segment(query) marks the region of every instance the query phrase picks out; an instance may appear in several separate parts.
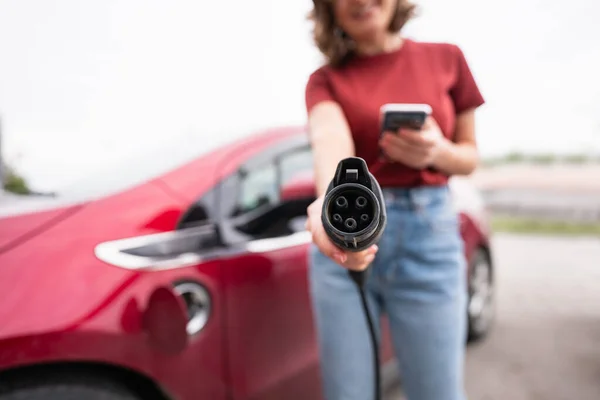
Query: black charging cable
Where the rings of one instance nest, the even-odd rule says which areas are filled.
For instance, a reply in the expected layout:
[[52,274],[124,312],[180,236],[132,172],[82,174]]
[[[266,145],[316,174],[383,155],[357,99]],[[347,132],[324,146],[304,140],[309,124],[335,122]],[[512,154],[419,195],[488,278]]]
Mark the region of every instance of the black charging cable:
[[374,400],[381,400],[381,395],[380,390],[381,386],[380,367],[379,347],[374,322],[370,312],[369,312],[366,294],[364,286],[364,282],[366,281],[367,270],[361,271],[354,271],[350,270],[349,273],[351,277],[357,284],[359,291],[364,314],[367,321],[370,335],[374,368]]
[[[369,171],[366,162],[360,157],[350,157],[342,160],[338,163],[334,177],[330,183],[325,194],[322,212],[322,223],[327,234],[336,246],[349,251],[358,252],[366,249],[380,240],[386,225],[387,218],[383,194],[378,182]],[[367,321],[371,340],[374,366],[374,400],[381,400],[380,385],[380,366],[379,349],[374,321],[368,307],[365,285],[369,269],[361,271],[348,270],[350,277],[356,284],[358,288],[364,313]]]

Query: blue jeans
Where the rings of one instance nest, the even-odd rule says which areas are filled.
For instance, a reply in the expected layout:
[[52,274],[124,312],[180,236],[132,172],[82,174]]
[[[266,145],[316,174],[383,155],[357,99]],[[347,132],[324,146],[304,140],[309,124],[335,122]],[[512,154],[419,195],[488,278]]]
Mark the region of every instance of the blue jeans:
[[[408,400],[466,400],[463,385],[463,366],[466,329],[466,266],[458,216],[453,207],[449,188],[445,186],[408,189],[384,188],[388,222],[367,282],[367,300],[373,316],[387,315],[396,356],[400,370],[403,389]],[[313,244],[310,251],[310,286],[320,351],[325,400],[371,400],[373,393],[373,374],[372,355],[367,323],[363,314],[357,288],[345,269],[325,256]]]

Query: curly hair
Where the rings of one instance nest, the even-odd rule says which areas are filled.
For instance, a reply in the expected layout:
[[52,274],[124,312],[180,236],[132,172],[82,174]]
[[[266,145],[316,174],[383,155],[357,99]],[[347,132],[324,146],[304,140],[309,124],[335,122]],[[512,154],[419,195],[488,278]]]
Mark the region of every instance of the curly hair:
[[[319,50],[325,57],[327,63],[332,66],[336,67],[341,66],[353,57],[354,53],[352,44],[350,38],[336,24],[333,8],[332,0],[313,0],[313,8],[308,15],[308,19],[314,23],[312,34],[314,42]],[[388,28],[390,32],[395,33],[399,32],[410,19],[416,15],[416,5],[408,0],[397,0],[396,10]]]

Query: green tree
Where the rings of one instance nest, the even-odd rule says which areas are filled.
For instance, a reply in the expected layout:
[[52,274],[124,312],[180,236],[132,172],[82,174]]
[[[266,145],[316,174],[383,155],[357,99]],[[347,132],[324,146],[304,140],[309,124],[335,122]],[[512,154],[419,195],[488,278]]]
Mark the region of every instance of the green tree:
[[4,180],[3,185],[5,190],[12,193],[23,195],[31,194],[31,191],[27,184],[26,180],[22,177],[12,168],[9,166],[5,165],[3,166],[4,174]]

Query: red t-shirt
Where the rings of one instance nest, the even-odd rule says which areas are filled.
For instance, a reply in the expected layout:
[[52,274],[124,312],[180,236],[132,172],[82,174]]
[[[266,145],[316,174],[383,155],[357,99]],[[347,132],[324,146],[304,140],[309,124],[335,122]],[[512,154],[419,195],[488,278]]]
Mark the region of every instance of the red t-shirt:
[[380,159],[379,137],[380,133],[379,116],[380,106],[386,103],[427,103],[433,108],[432,116],[436,119],[445,137],[453,139],[456,115],[468,109],[480,106],[484,101],[462,51],[454,44],[419,42],[407,39],[397,51],[370,56],[357,57],[340,69],[324,65],[312,73],[306,87],[306,106],[308,111],[320,101],[334,100],[342,107],[352,132],[357,156],[363,158],[382,187],[411,187],[423,185],[444,185],[449,177],[432,169],[416,170],[400,163],[390,163]]

